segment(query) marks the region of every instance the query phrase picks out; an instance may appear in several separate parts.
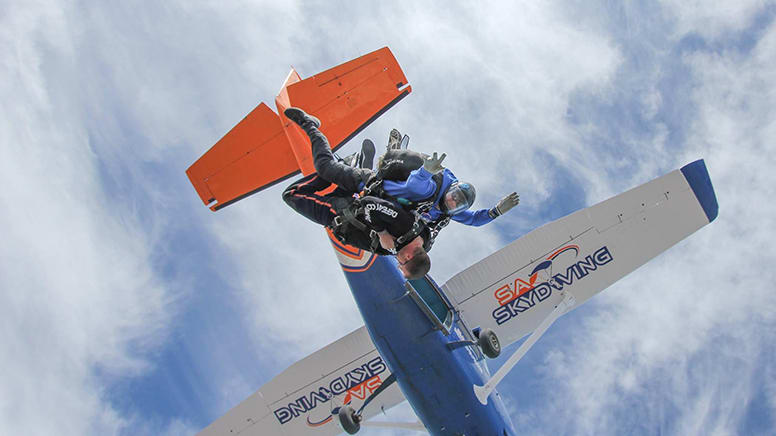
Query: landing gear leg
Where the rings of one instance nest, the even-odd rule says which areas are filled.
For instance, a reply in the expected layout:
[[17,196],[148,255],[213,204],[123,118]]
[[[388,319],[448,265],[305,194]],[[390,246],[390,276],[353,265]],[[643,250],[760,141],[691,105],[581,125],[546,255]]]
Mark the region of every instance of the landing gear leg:
[[340,424],[345,431],[349,434],[354,434],[359,431],[362,418],[362,413],[364,409],[375,397],[381,393],[396,381],[396,377],[395,374],[391,374],[383,382],[365,401],[357,412],[351,406],[342,406],[337,413]]
[[452,350],[466,346],[475,346],[479,347],[483,354],[488,358],[493,359],[499,356],[501,351],[500,341],[495,333],[490,328],[485,328],[481,330],[475,329],[473,333],[476,339],[477,340],[467,340],[452,342],[447,344],[448,348]]
[[476,385],[473,386],[474,392],[479,401],[484,405],[487,404],[488,397],[498,384],[533,345],[545,332],[555,320],[570,309],[576,302],[574,296],[570,293],[566,291],[561,292],[562,299],[557,304],[552,311],[540,324],[534,331],[486,384],[482,386]]

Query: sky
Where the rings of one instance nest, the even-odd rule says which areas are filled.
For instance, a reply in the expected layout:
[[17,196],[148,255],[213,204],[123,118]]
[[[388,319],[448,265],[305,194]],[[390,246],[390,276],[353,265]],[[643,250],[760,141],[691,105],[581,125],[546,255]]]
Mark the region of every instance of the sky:
[[[292,65],[304,78],[384,46],[391,47],[414,91],[347,145],[342,152],[353,152],[366,136],[383,145],[392,127],[410,135],[414,150],[447,152],[446,166],[478,188],[477,207],[491,207],[505,194],[517,190],[522,200],[515,210],[482,228],[450,224],[434,245],[432,275],[439,283],[535,228],[704,157],[720,204],[718,219],[558,321],[498,388],[520,434],[771,434],[776,424],[776,252],[773,248],[776,186],[776,90],[776,3],[760,0],[730,2],[668,1],[423,2],[223,1],[110,2],[5,0],[0,6],[0,227],[0,434],[53,435],[193,435],[296,361],[364,324],[322,230],[283,205],[280,184],[215,213],[204,207],[185,176],[184,170],[260,102],[271,103]],[[389,411],[389,419],[412,420],[407,403]]]

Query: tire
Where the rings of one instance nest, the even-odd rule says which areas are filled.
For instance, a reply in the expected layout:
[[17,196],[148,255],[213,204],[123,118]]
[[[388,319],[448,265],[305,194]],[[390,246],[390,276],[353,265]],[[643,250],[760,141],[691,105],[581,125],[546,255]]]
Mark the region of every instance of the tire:
[[495,333],[491,329],[485,328],[480,333],[478,339],[478,343],[484,355],[492,359],[497,357],[500,355],[501,349],[500,343]]
[[338,414],[338,418],[341,426],[345,432],[352,435],[357,433],[360,429],[360,417],[356,415],[355,411],[352,407],[348,406],[344,406],[340,408]]

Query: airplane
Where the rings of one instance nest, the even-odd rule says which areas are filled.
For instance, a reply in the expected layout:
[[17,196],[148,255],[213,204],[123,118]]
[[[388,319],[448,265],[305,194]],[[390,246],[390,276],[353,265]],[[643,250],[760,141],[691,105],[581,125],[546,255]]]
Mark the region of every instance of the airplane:
[[[719,208],[704,160],[697,160],[654,180],[535,229],[438,285],[430,276],[408,281],[400,274],[396,259],[344,245],[328,233],[337,259],[366,325],[290,366],[197,435],[201,436],[230,435],[280,435],[291,436],[356,434],[365,426],[416,430],[439,436],[518,435],[496,387],[555,320],[716,218]],[[303,80],[292,68],[275,100],[277,113],[262,102],[188,169],[187,175],[204,204],[214,212],[295,175],[314,173],[308,138],[283,113],[290,105],[301,107],[322,121],[322,129],[335,151],[412,91],[407,79],[387,46]],[[382,422],[369,419],[407,400],[419,422]],[[484,359],[498,356],[502,348],[525,337],[529,336],[492,377]]]

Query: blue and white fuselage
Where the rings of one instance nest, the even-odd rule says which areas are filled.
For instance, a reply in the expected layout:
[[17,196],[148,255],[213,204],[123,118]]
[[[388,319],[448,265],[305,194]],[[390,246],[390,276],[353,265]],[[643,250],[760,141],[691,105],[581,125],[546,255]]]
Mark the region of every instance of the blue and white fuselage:
[[[424,425],[432,435],[500,436],[517,435],[499,394],[494,391],[486,405],[480,404],[471,386],[485,384],[489,377],[482,355],[476,347],[451,345],[471,338],[458,316],[432,279],[411,282],[416,286],[409,288],[393,257],[380,256],[332,242],[354,297],[372,340],[387,366],[396,377],[401,390]],[[411,295],[413,289],[419,289],[415,296]]]

